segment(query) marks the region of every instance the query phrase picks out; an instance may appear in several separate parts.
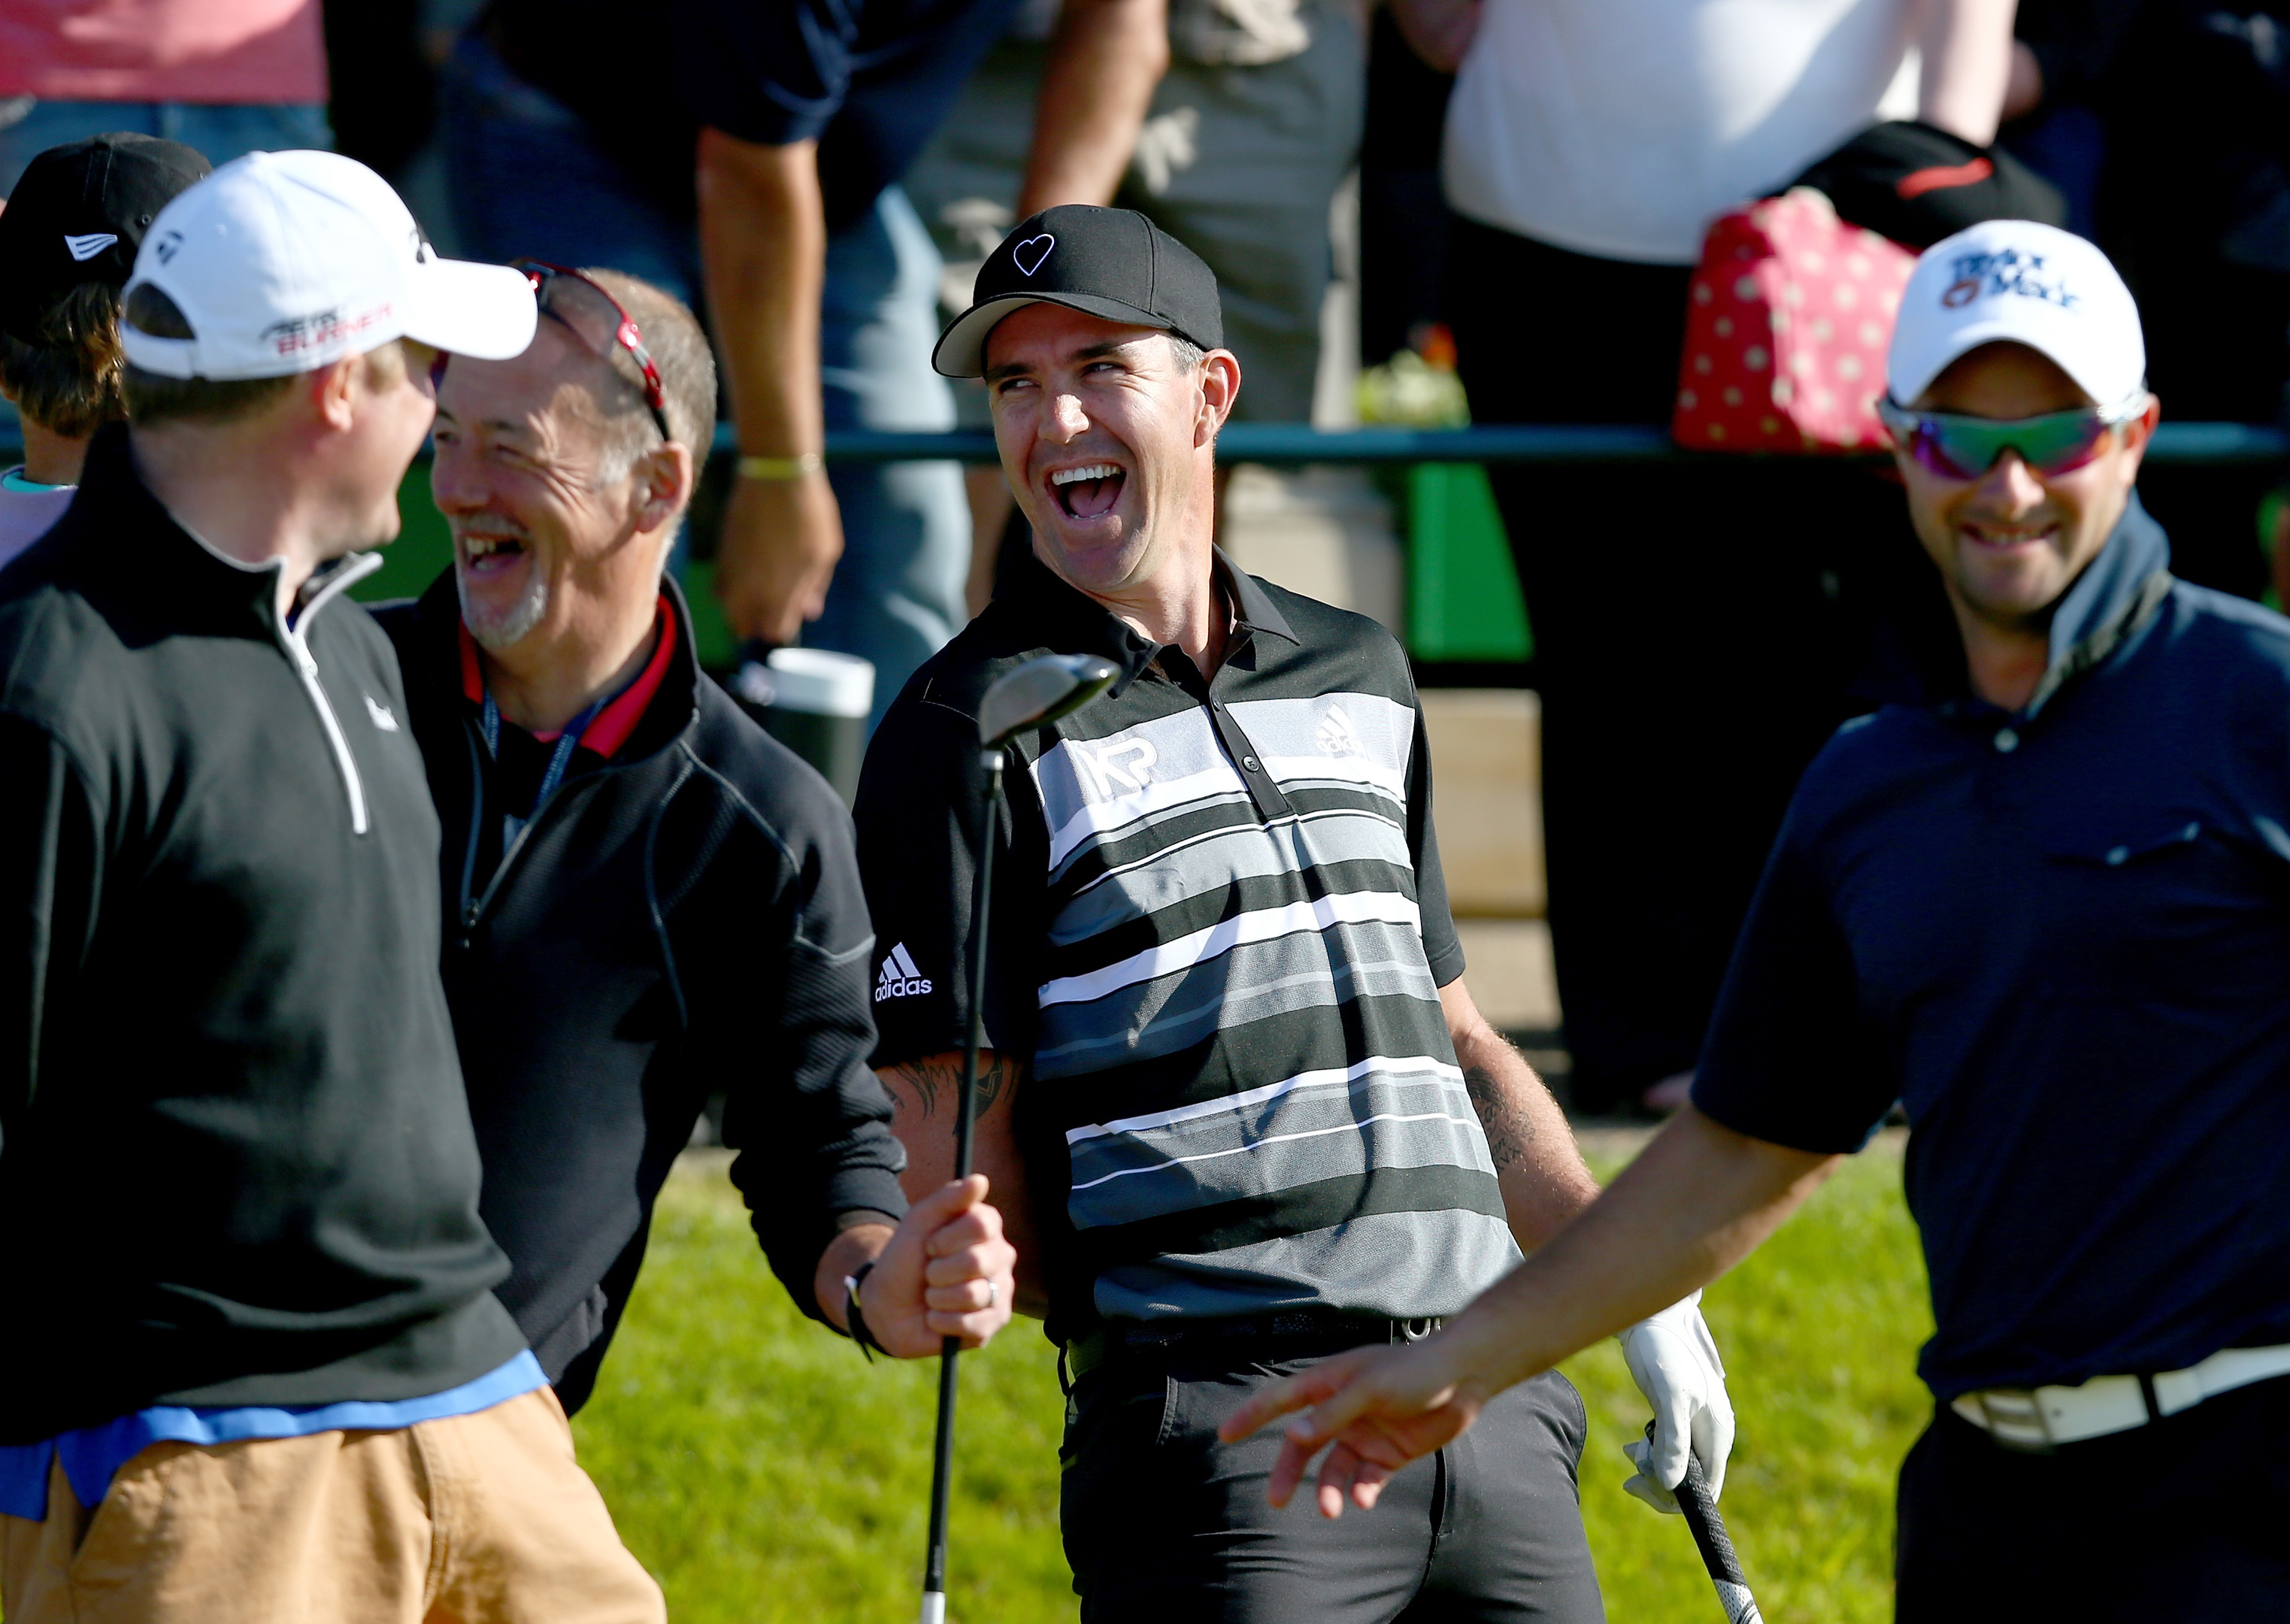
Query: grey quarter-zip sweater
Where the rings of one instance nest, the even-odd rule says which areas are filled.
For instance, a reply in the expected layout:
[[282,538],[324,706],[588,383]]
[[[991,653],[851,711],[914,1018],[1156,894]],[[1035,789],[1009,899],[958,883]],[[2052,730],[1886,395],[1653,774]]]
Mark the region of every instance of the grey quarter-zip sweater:
[[356,555],[316,574],[281,619],[276,564],[252,569],[217,554],[176,523],[136,476],[124,429],[100,435],[68,515],[0,575],[0,1443],[28,1443],[160,1404],[229,1406],[411,1399],[462,1384],[514,1357],[524,1340],[491,1291],[508,1268],[477,1214],[480,1167],[436,962],[438,829],[388,639],[342,591],[377,561]]

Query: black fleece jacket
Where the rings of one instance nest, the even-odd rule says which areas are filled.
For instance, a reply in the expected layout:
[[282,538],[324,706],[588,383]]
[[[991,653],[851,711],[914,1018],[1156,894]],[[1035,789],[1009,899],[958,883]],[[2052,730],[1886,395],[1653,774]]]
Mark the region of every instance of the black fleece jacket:
[[677,624],[671,666],[634,731],[609,762],[579,748],[558,789],[537,808],[495,873],[484,872],[498,838],[504,789],[463,687],[457,594],[450,569],[420,597],[376,611],[404,661],[413,724],[442,821],[445,984],[484,1167],[482,1213],[514,1265],[500,1292],[570,1411],[586,1399],[642,1262],[654,1197],[712,1092],[725,1092],[725,1140],[739,1150],[731,1170],[771,1263],[803,1311],[818,1317],[813,1276],[846,1212],[904,1213],[890,1100],[867,1063],[874,1041],[868,975],[871,935],[848,814],[824,780],[757,726],[695,664],[686,610],[672,582],[665,589]]
[[437,832],[390,646],[364,611],[338,595],[377,561],[347,558],[312,579],[288,628],[276,613],[276,564],[249,569],[212,552],[178,525],[136,477],[122,430],[95,441],[78,495],[61,522],[0,576],[0,1443],[29,1443],[161,1403],[232,1406],[410,1398],[459,1386],[512,1358],[524,1340],[490,1290],[508,1267],[476,1216],[479,1164],[436,964]]

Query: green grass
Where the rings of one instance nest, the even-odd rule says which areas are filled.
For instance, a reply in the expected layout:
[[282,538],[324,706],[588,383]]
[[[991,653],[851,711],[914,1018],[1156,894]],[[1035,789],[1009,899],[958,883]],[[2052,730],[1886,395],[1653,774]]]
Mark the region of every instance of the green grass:
[[[851,1624],[911,1619],[923,1549],[935,1365],[866,1366],[851,1346],[800,1319],[761,1261],[732,1188],[714,1171],[677,1174],[662,1197],[647,1267],[596,1396],[575,1423],[582,1460],[609,1499],[625,1540],[664,1584],[677,1624]],[[1893,1473],[1929,1409],[1910,1363],[1929,1326],[1922,1268],[1901,1198],[1898,1147],[1883,1143],[1847,1166],[1790,1227],[1706,1298],[1706,1312],[1727,1360],[1741,1430],[1723,1503],[1766,1617],[1846,1623],[1889,1619]],[[950,1612],[964,1624],[1023,1624],[1076,1617],[1055,1523],[1061,1407],[1051,1348],[1024,1323],[964,1365]],[[1684,1527],[1623,1495],[1621,1444],[1642,1429],[1646,1412],[1611,1344],[1565,1367],[1588,1397],[1593,1428],[1583,1467],[1583,1507],[1611,1616],[1618,1622],[1722,1618]]]

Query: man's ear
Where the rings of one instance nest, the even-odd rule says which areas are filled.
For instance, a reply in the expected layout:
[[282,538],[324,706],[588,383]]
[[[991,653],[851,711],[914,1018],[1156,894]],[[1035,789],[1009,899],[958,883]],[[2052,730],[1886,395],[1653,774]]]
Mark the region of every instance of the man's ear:
[[1203,396],[1202,418],[1197,431],[1196,445],[1212,442],[1232,412],[1241,383],[1241,370],[1237,357],[1231,351],[1221,348],[1208,351],[1200,364],[1200,380]]
[[633,471],[635,477],[636,524],[641,532],[651,532],[673,524],[688,505],[696,483],[697,465],[690,448],[679,442],[667,442],[639,458]]
[[334,432],[346,432],[353,426],[356,417],[356,396],[366,362],[363,356],[348,356],[315,372],[305,380],[308,396],[320,421]]
[[2126,487],[2134,480],[2145,452],[2151,441],[2160,419],[2160,404],[2158,398],[2150,394],[2144,410],[2139,416],[2126,422],[2120,431],[2126,453]]

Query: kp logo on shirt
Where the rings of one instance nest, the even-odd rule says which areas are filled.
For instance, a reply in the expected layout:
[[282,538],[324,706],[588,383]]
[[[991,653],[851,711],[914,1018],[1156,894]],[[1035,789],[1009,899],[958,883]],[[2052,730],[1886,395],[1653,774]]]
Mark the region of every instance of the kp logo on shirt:
[[1074,740],[1067,746],[1074,760],[1082,766],[1098,800],[1109,799],[1123,792],[1141,790],[1152,781],[1152,770],[1157,760],[1157,750],[1149,740],[1133,737],[1117,738],[1094,746]]
[[879,1003],[890,998],[925,995],[933,992],[934,983],[922,976],[917,966],[901,942],[893,948],[882,963],[874,991],[874,1001]]

